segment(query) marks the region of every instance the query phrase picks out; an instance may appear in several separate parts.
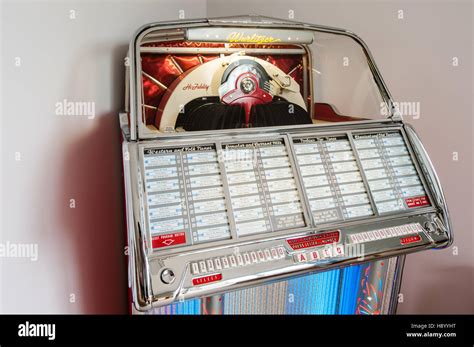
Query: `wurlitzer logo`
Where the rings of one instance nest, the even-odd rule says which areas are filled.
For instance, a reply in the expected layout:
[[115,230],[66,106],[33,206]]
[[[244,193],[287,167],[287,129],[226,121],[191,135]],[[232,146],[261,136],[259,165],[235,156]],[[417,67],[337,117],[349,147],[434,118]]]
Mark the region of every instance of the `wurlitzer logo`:
[[247,35],[241,32],[231,32],[227,38],[227,41],[233,43],[254,43],[258,44],[269,43],[281,42],[281,39],[272,37],[272,36],[254,34],[250,35]]
[[189,83],[183,87],[184,92],[185,91],[192,90],[204,90],[208,91],[209,87],[209,85],[204,83],[195,83],[193,84]]

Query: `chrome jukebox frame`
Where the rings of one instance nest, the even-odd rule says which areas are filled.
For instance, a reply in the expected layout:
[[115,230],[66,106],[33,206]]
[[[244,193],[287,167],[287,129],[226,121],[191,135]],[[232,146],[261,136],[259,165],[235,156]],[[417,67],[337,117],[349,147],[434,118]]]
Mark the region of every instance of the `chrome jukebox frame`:
[[[141,76],[141,67],[138,60],[140,56],[140,42],[150,32],[161,29],[176,29],[179,37],[183,36],[179,29],[188,28],[223,26],[232,26],[289,29],[307,30],[348,36],[361,45],[377,86],[383,99],[389,107],[389,118],[380,120],[355,121],[333,124],[294,126],[284,126],[277,129],[267,127],[259,128],[210,131],[200,131],[192,134],[192,139],[196,142],[215,142],[224,136],[236,139],[240,137],[281,136],[281,133],[306,134],[312,131],[319,133],[348,132],[360,130],[395,129],[402,129],[412,154],[418,161],[414,164],[426,179],[431,199],[442,218],[432,220],[436,227],[448,234],[448,241],[438,243],[436,247],[443,248],[449,246],[453,240],[450,220],[445,198],[438,177],[425,149],[414,129],[409,125],[404,123],[402,117],[396,112],[392,98],[366,44],[354,33],[341,29],[302,23],[284,21],[279,19],[255,17],[244,17],[241,21],[233,18],[204,19],[185,21],[174,21],[150,24],[139,28],[130,44],[128,65],[126,69],[126,113],[120,113],[120,125],[122,130],[123,142],[122,146],[126,197],[126,211],[128,235],[129,257],[128,275],[134,309],[138,311],[146,311],[153,307],[171,303],[176,298],[176,293],[170,293],[168,298],[157,304],[152,293],[152,280],[149,275],[153,271],[148,260],[149,252],[145,249],[144,242],[148,237],[142,221],[146,220],[143,202],[143,182],[140,161],[140,148],[149,144],[160,145],[185,143],[190,134],[184,132],[151,134],[146,132],[141,108],[139,104],[141,81],[137,76]],[[384,304],[385,313],[395,312],[405,256],[397,252],[386,252],[383,257],[398,256],[396,263],[392,268],[395,280],[390,289],[390,301]],[[287,277],[284,272],[273,271],[269,276],[253,280],[241,285],[255,285]],[[318,270],[313,267],[294,272],[295,276]],[[333,264],[331,268],[346,266],[348,263],[341,261]],[[424,247],[413,247],[403,253],[418,251]],[[376,260],[380,257],[368,257],[364,261]],[[200,253],[199,249],[187,253]],[[217,311],[211,307],[207,311]],[[216,245],[208,248],[220,248]],[[201,295],[209,295],[205,291]],[[219,301],[211,300],[214,304]]]

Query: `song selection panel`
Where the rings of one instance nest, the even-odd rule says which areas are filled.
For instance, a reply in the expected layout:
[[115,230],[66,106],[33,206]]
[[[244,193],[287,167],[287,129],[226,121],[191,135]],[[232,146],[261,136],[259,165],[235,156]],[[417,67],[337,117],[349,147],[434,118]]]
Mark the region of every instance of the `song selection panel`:
[[373,215],[374,213],[362,177],[349,141],[345,135],[335,137],[313,137],[294,139],[294,148],[313,216],[316,223],[324,223]]
[[216,150],[212,144],[208,146],[189,146],[159,149],[145,149],[144,154],[145,178],[146,195],[148,210],[148,219],[152,240],[152,248],[158,248],[197,243],[230,238],[230,231],[220,170],[218,164]]
[[385,213],[403,210],[430,205],[429,200],[411,158],[402,135],[398,132],[389,132],[354,136],[354,141],[376,206],[379,213]]
[[235,221],[237,234],[240,236],[305,226],[303,210],[294,175],[285,145],[281,139],[276,141],[227,144],[223,145],[224,160],[227,180],[229,185],[230,197]]

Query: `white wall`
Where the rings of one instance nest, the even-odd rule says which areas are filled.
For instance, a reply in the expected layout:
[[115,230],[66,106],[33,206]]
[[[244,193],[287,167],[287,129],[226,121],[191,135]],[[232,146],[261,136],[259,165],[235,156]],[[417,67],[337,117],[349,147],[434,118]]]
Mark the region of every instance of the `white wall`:
[[[123,60],[133,33],[141,26],[149,22],[178,19],[180,9],[189,18],[206,17],[206,2],[198,0],[146,1],[2,1],[1,27],[2,69],[1,137],[2,151],[2,207],[1,242],[38,243],[38,260],[34,262],[21,258],[0,258],[1,265],[0,284],[1,291],[0,312],[110,313],[127,312],[126,266],[123,254],[124,234],[120,138],[117,113],[123,106],[124,84]],[[96,116],[93,120],[83,116],[61,116],[55,114],[55,104],[64,100],[94,102]],[[70,199],[76,199],[76,209],[69,208]],[[21,152],[21,161],[15,161],[15,152]],[[15,57],[21,58],[21,66],[15,66]],[[75,294],[75,303],[70,302],[70,294]],[[75,10],[75,19],[70,19],[71,10]]]
[[[419,132],[440,174],[453,217],[459,255],[454,255],[452,250],[430,251],[408,256],[402,290],[404,301],[398,308],[401,313],[450,313],[473,312],[472,196],[472,4],[467,1],[434,2],[422,1],[286,1],[210,0],[128,1],[2,1],[0,9],[2,66],[0,79],[1,131],[1,229],[0,242],[37,243],[39,254],[36,262],[20,258],[0,258],[0,312],[69,313],[83,312],[98,313],[126,312],[126,270],[123,254],[124,234],[120,144],[117,115],[123,104],[123,57],[132,34],[142,24],[155,21],[178,19],[179,11],[184,9],[186,17],[225,16],[250,13],[287,18],[290,10],[294,11],[296,20],[351,29],[366,40],[395,98],[400,101],[421,101],[421,119],[411,121]],[[90,120],[83,116],[60,116],[55,114],[55,104],[63,100],[95,102],[96,117]],[[453,56],[458,56],[460,65],[454,68],[450,62]],[[404,20],[397,19],[397,12],[404,9]],[[453,151],[459,152],[459,161],[452,161]],[[76,199],[76,209],[69,208],[70,199]],[[70,19],[70,10],[75,10],[76,19]],[[70,302],[70,294],[75,294],[75,303]],[[16,153],[20,153],[22,160],[15,160]],[[21,65],[16,67],[17,57],[21,59]]]

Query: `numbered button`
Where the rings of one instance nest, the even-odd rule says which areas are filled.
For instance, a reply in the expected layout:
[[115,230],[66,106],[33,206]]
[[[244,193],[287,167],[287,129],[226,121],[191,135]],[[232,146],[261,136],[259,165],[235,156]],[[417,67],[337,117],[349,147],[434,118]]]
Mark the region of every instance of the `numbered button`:
[[386,229],[380,229],[379,231],[383,239],[384,238],[388,238],[389,236],[386,231]]
[[199,268],[198,263],[191,263],[191,270],[193,275],[199,274]]
[[220,259],[219,258],[215,258],[217,259],[214,259],[215,268],[218,270],[221,270],[222,268],[222,264]]
[[212,260],[213,259],[208,259],[206,263],[207,263],[208,272],[209,271],[214,271],[214,264]]
[[285,258],[286,254],[284,247],[278,247],[277,250],[279,258]]
[[252,261],[252,263],[258,263],[258,261],[257,254],[253,251],[251,252],[250,253],[250,257]]
[[207,271],[206,265],[205,261],[200,261],[199,264],[199,269],[201,273],[206,273]]
[[240,253],[236,255],[237,263],[239,266],[243,266],[244,265],[244,261],[242,256]]
[[229,259],[231,267],[237,267],[237,264],[236,259],[234,255],[229,256]]
[[273,259],[278,259],[278,253],[276,249],[274,248],[273,247],[270,251],[271,255]]
[[248,253],[244,253],[243,256],[245,263],[245,265],[247,265],[251,264],[252,260],[251,262],[250,255]]
[[223,268],[228,269],[230,267],[229,260],[228,261],[227,257],[222,257],[221,259],[223,267]]
[[372,232],[374,235],[375,240],[379,240],[382,239],[382,235],[380,234],[379,230],[375,230]]

